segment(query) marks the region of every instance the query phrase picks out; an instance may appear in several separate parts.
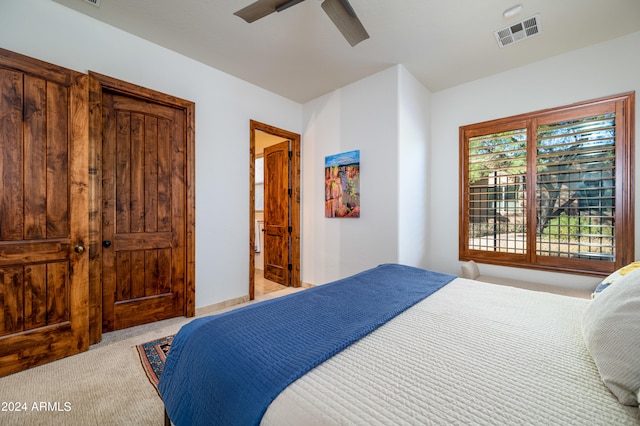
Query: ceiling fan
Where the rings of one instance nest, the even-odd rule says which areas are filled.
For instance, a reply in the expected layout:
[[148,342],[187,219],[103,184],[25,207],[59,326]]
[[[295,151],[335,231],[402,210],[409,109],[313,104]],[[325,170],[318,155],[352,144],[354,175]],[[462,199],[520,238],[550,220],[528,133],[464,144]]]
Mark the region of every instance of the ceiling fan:
[[[351,46],[355,46],[362,41],[369,38],[369,36],[348,0],[323,0],[321,7],[329,17]],[[245,20],[246,22],[251,23],[274,12],[280,12],[305,0],[258,0],[233,14]]]

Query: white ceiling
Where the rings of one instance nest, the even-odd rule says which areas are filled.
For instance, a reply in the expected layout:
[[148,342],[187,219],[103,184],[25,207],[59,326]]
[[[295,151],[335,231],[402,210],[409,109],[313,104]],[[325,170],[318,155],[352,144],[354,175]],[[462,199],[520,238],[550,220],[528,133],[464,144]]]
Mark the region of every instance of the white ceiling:
[[[572,50],[640,31],[640,0],[487,0],[351,0],[352,5],[371,37],[352,48],[322,10],[320,0],[307,0],[280,13],[275,13],[250,24],[232,14],[254,0],[102,0],[99,8],[80,0],[53,0],[71,8],[297,102],[303,103],[396,64],[402,64],[429,89],[434,92]],[[542,32],[538,35],[500,49],[492,32],[540,12]],[[503,11],[520,3],[525,7],[518,16],[508,19],[503,18]]]

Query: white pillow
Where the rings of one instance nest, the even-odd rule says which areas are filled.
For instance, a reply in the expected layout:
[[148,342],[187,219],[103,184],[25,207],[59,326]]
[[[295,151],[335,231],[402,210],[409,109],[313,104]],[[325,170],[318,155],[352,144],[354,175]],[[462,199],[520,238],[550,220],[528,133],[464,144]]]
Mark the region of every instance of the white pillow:
[[594,298],[600,294],[600,293],[629,273],[636,269],[640,268],[640,261],[636,261],[629,264],[615,271],[599,283],[592,295],[592,298]]
[[462,278],[473,279],[471,280],[476,279],[479,275],[479,269],[476,263],[472,260],[470,261],[464,262],[461,267],[462,271]]
[[616,283],[591,301],[584,314],[582,321],[582,329],[585,343],[596,365],[604,383],[623,405],[637,406],[640,389],[640,269],[636,269],[620,278]]

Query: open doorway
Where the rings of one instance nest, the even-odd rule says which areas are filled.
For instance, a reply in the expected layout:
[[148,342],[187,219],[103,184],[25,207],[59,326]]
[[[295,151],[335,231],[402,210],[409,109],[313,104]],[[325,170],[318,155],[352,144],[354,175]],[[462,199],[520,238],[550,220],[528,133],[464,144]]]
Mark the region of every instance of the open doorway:
[[260,292],[272,291],[287,287],[300,287],[300,135],[255,121],[251,120],[250,125],[250,252],[249,296],[252,301],[256,298],[256,281],[261,285]]

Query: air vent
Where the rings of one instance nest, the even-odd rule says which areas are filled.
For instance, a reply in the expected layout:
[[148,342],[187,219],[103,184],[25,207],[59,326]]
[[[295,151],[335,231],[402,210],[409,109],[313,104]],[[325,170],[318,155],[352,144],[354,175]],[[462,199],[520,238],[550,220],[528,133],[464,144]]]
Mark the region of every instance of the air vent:
[[97,7],[100,7],[101,0],[84,0],[85,2],[93,5]]
[[498,43],[501,48],[539,34],[541,31],[540,15],[536,13],[536,15],[513,24],[508,27],[502,29],[494,32],[494,34]]

